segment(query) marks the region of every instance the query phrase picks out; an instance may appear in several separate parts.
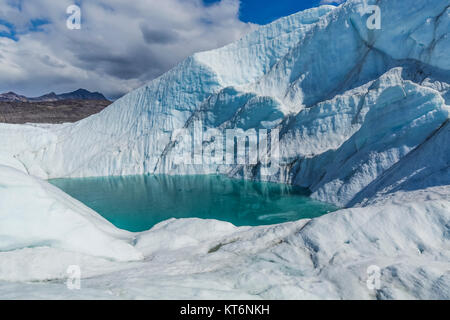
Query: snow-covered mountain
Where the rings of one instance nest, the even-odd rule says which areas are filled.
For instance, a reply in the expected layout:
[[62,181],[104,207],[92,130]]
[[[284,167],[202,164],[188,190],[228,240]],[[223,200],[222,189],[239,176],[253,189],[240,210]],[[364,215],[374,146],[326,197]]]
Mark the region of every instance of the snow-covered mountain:
[[39,97],[33,98],[29,98],[30,101],[49,101],[72,100],[107,100],[103,94],[98,92],[91,92],[85,89],[80,88],[74,91],[60,94],[57,94],[53,92]]
[[[210,297],[220,296],[214,289],[214,282],[222,278],[228,293],[238,290],[245,297],[324,297],[347,298],[449,297],[450,199],[450,37],[450,0],[382,1],[376,2],[381,11],[381,29],[368,28],[367,0],[351,0],[338,7],[324,6],[298,13],[262,27],[226,47],[193,55],[159,78],[119,99],[102,112],[74,124],[48,126],[28,125],[0,125],[0,164],[5,166],[0,184],[1,216],[0,234],[7,233],[6,241],[0,240],[0,251],[27,247],[34,243],[45,243],[60,250],[77,250],[85,254],[123,260],[153,257],[161,264],[144,266],[152,269],[153,281],[174,285],[184,279],[202,279]],[[226,175],[291,183],[310,188],[313,198],[348,207],[362,207],[344,210],[316,219],[271,227],[235,229],[227,224],[190,220],[164,223],[145,234],[126,235],[105,226],[106,221],[96,222],[94,213],[35,178],[78,177],[153,173],[184,174],[218,172]],[[175,162],[180,145],[187,142],[172,143],[173,130],[184,128],[194,132],[195,119],[207,128],[276,129],[280,131],[281,169],[273,176],[261,176],[261,165],[182,165]],[[61,233],[33,234],[32,240],[13,232],[17,214],[28,215],[35,206],[48,221],[59,210],[70,216],[83,215],[83,223],[73,218],[82,232],[60,242]],[[390,282],[375,294],[367,293],[364,276],[368,264],[378,264]],[[181,267],[182,249],[192,248],[187,244],[205,243],[188,258],[205,264],[203,269],[197,270],[199,263]],[[82,240],[86,233],[103,243],[111,237],[118,241],[113,249],[91,248]],[[14,202],[24,190],[39,190],[45,200],[33,196],[31,207]],[[110,276],[91,280],[92,289],[112,280]],[[210,256],[205,245],[218,246],[218,254]],[[166,264],[180,262],[180,268],[167,271]],[[181,230],[187,232],[178,242],[170,242]],[[0,271],[0,279],[31,280],[19,274],[16,278],[3,277]],[[230,265],[224,262],[231,254],[234,258]],[[198,233],[210,227],[217,232]],[[9,253],[9,257],[20,260],[22,256]],[[71,225],[64,224],[63,230],[69,232]],[[137,282],[130,285],[139,293]],[[53,265],[55,275],[62,271]],[[268,274],[259,274],[257,270],[267,270]],[[267,261],[276,261],[270,268]],[[31,279],[43,279],[40,274]],[[189,294],[199,294],[199,288]]]
[[98,92],[91,92],[85,89],[81,88],[72,92],[57,94],[53,92],[37,97],[26,97],[22,95],[19,95],[13,92],[9,92],[0,94],[0,101],[13,102],[46,102],[51,101],[74,100],[107,100],[104,95]]
[[28,98],[24,96],[20,95],[17,94],[11,91],[9,92],[8,92],[0,94],[0,101],[15,102],[27,102],[28,100]]

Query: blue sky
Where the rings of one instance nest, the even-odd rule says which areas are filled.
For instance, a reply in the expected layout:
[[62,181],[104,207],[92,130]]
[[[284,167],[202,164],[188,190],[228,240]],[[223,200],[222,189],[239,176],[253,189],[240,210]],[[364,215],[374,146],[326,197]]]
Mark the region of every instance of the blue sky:
[[[258,24],[267,24],[281,17],[289,15],[308,8],[315,7],[320,5],[320,0],[241,0],[241,3],[239,17],[242,22],[250,22]],[[220,0],[204,0],[205,3],[213,3]]]

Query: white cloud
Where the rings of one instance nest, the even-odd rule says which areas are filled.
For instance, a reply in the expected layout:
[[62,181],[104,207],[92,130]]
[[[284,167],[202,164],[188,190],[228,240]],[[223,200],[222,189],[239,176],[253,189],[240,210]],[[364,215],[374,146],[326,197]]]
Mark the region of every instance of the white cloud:
[[[0,0],[0,19],[13,24],[17,34],[18,41],[0,37],[0,91],[14,90],[26,95],[38,95],[50,91],[60,92],[84,87],[91,90],[101,91],[110,96],[119,95],[139,86],[161,74],[192,53],[221,46],[237,39],[252,29],[252,25],[243,23],[238,18],[239,0],[223,0],[212,5],[205,6],[201,0],[135,0],[131,1],[115,0],[102,0],[78,1],[81,7],[82,17],[82,30],[69,30],[66,26],[66,8],[75,2],[67,0],[45,0],[23,1]],[[37,27],[30,21],[47,21],[48,23]]]
[[7,26],[0,24],[0,33],[5,33],[9,34],[10,32],[10,30]]

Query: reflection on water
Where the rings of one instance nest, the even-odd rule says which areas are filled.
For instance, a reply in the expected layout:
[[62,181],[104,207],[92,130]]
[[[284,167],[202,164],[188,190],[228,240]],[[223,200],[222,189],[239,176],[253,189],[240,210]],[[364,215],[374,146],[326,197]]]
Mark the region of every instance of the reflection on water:
[[249,225],[253,226],[278,223],[306,218],[316,217],[335,210],[333,206],[310,199],[306,191],[297,187],[282,184],[266,183],[231,179],[220,176],[210,175],[176,176],[158,175],[140,176],[64,179],[55,179],[50,182],[99,213],[119,228],[131,231],[141,231],[149,229],[157,223],[172,218],[187,218],[194,217],[208,219],[216,219],[230,222],[238,226]]

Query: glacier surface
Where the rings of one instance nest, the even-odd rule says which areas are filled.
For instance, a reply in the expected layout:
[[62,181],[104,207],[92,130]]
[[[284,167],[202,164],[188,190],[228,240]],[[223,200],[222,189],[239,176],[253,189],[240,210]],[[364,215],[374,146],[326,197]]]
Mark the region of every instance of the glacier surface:
[[[449,121],[450,75],[450,0],[390,1],[376,1],[382,12],[382,29],[366,28],[365,0],[351,0],[338,7],[324,6],[304,11],[263,26],[240,40],[222,48],[193,55],[159,78],[121,98],[100,113],[73,124],[51,125],[0,125],[0,297],[11,298],[31,297],[150,298],[425,298],[450,298],[450,125]],[[223,222],[192,219],[166,221],[143,233],[135,234],[116,229],[94,212],[40,179],[153,173],[176,174],[204,174],[219,173],[230,176],[290,183],[309,188],[314,198],[348,208],[319,218],[266,227],[238,228]],[[196,119],[207,128],[276,129],[280,131],[281,169],[272,176],[261,176],[261,165],[185,165],[176,163],[177,150],[171,140],[174,129],[192,129]],[[64,281],[67,265],[79,264],[83,271],[83,290],[79,292],[66,291]],[[382,285],[378,290],[369,290],[366,284],[367,268],[372,265],[380,266]]]
[[[450,299],[450,223],[450,193],[448,188],[436,187],[425,190],[393,193],[389,198],[373,199],[369,206],[342,210],[314,219],[269,226],[251,227],[236,227],[229,223],[213,220],[191,219],[173,219],[162,222],[146,232],[128,233],[112,229],[103,221],[91,221],[90,213],[69,196],[50,197],[55,191],[45,182],[40,182],[45,185],[41,194],[34,194],[35,186],[24,187],[23,191],[30,205],[35,205],[33,212],[40,224],[32,220],[26,223],[19,215],[15,221],[28,229],[37,226],[34,236],[40,231],[41,242],[32,247],[17,239],[14,250],[0,250],[0,298],[9,299],[226,299]],[[67,268],[72,265],[78,265],[82,271],[81,290],[69,290],[66,286]],[[367,269],[376,265],[380,271],[380,286],[373,291],[367,287]],[[70,211],[65,213],[63,222],[57,218],[63,213],[61,207],[78,206],[79,215]],[[47,193],[53,205],[49,209],[40,203]],[[57,243],[54,228],[73,236],[60,235],[61,243]],[[115,237],[107,245],[103,241],[107,237]],[[22,174],[23,182],[32,177]],[[83,221],[80,215],[84,212],[87,216]],[[18,207],[14,214],[25,208]],[[7,225],[13,229],[13,222]]]

